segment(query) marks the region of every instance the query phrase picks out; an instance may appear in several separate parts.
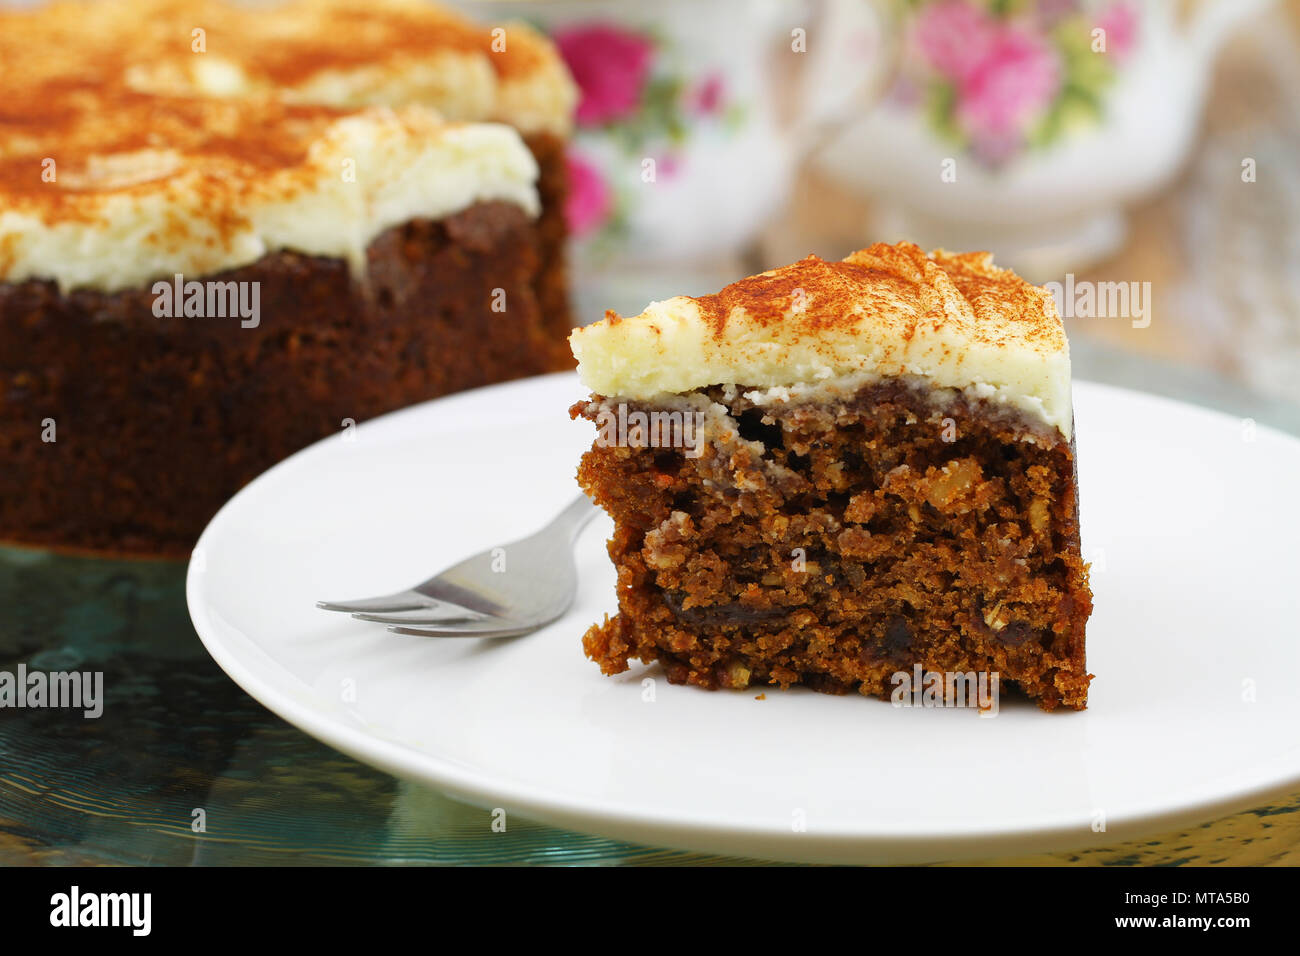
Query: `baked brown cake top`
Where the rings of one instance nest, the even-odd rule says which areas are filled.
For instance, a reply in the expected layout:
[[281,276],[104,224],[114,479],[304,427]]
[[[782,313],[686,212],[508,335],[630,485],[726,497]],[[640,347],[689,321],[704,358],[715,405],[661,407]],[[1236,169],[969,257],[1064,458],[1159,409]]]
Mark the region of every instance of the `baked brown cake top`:
[[716,385],[733,385],[756,389],[809,389],[860,385],[864,379],[909,375],[923,377],[938,387],[969,389],[974,396],[1006,403],[1071,437],[1072,429],[1069,350],[1062,323],[1050,293],[993,264],[989,253],[926,253],[912,243],[875,244],[834,263],[810,256],[794,264],[741,280],[712,295],[696,298],[680,296],[651,304],[638,316],[625,318],[611,313],[602,321],[574,331],[569,340],[584,384],[599,395],[646,400]]
[[345,107],[417,103],[439,110],[447,119],[502,121],[528,132],[569,132],[577,91],[555,47],[526,23],[481,24],[425,0],[301,0],[244,4],[227,0],[68,0],[32,9],[0,12],[0,63],[4,63],[6,91],[11,101],[71,82],[187,96],[244,96],[271,93],[293,100]]

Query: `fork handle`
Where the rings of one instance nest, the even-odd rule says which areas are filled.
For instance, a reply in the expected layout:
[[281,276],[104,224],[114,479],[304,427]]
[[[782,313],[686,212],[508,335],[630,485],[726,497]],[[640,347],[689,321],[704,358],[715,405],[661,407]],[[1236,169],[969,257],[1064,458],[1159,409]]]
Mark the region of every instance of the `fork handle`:
[[579,533],[600,510],[585,494],[580,494],[551,521],[547,528],[565,529],[571,542],[575,539]]

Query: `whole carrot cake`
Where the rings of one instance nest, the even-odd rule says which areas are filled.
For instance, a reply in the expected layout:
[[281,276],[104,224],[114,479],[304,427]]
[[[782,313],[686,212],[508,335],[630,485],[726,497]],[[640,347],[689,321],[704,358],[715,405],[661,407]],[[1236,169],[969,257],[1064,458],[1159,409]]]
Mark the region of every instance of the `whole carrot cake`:
[[304,445],[399,407],[458,390],[571,366],[564,339],[570,327],[564,268],[564,147],[574,103],[574,87],[551,44],[522,23],[490,28],[424,2],[331,0],[260,5],[170,0],[103,0],[0,13],[0,62],[4,62],[6,105],[0,112],[0,474],[0,541],[132,554],[186,556],[207,520],[244,483]]
[[715,295],[656,302],[635,318],[610,315],[570,336],[582,381],[594,394],[570,411],[597,424],[599,436],[579,467],[579,483],[615,520],[609,552],[618,571],[618,614],[589,630],[585,651],[608,674],[624,671],[633,659],[661,664],[669,680],[711,688],[803,684],[818,690],[891,696],[901,672],[992,673],[1048,709],[1086,707],[1085,625],[1092,608],[1086,566],[1081,557],[1069,353],[1051,294],[994,265],[987,254],[932,254],[902,243],[873,246],[833,263],[815,257],[737,282]]

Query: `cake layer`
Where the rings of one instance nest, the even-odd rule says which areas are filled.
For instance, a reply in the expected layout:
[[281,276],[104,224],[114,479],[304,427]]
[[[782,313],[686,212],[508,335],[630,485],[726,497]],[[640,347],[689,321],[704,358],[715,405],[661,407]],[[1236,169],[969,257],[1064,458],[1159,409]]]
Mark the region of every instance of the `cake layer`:
[[484,201],[510,201],[534,217],[539,211],[537,163],[514,129],[498,124],[448,124],[424,107],[370,108],[354,111],[262,99],[240,102],[155,96],[120,90],[75,90],[54,100],[14,103],[0,119],[0,277],[14,283],[31,278],[54,280],[62,290],[89,288],[112,292],[178,273],[196,277],[249,264],[276,250],[289,249],[308,255],[344,259],[360,275],[370,241],[385,230],[415,218],[440,218]]
[[618,573],[619,614],[584,635],[585,652],[607,673],[623,672],[632,660],[661,664],[669,681],[716,689],[801,684],[823,691],[891,697],[897,676],[915,671],[985,675],[1021,690],[1045,709],[1085,707],[1090,679],[1085,662],[1085,627],[1092,601],[1080,552],[1074,444],[996,403],[952,389],[940,395],[924,378],[900,377],[862,385],[831,400],[795,399],[758,406],[746,396],[755,389],[717,387],[665,402],[580,401],[570,410],[599,424],[614,416],[696,413],[690,442],[645,441],[645,433],[620,443],[598,440],[579,467],[579,483],[615,520],[608,551]]
[[602,321],[574,331],[569,340],[584,384],[598,395],[638,399],[684,393],[714,385],[742,385],[751,390],[827,384],[841,377],[885,379],[904,375],[919,376],[939,387],[967,390],[971,397],[1013,407],[1070,438],[1072,431],[1069,350],[1051,294],[994,265],[989,254],[926,253],[911,243],[877,244],[833,263],[811,256],[795,264],[741,280],[712,296],[678,297],[653,303],[638,316],[624,318],[611,313]]
[[292,0],[252,4],[211,0],[73,0],[0,13],[0,61],[6,65],[6,85],[11,99],[24,99],[31,86],[51,80],[100,88],[124,87],[168,95],[245,97],[271,93],[299,101],[346,107],[419,103],[436,109],[450,120],[493,120],[507,123],[526,133],[569,133],[577,91],[560,57],[548,41],[529,26],[518,22],[482,24],[425,0]]
[[[94,290],[61,291],[50,280],[0,284],[0,495],[0,540],[117,553],[186,556],[205,523],[236,490],[276,462],[320,437],[349,434],[350,424],[432,397],[511,378],[557,370],[568,364],[562,339],[546,326],[540,300],[548,290],[538,273],[550,255],[539,222],[513,203],[486,201],[439,220],[422,219],[396,225],[376,237],[366,249],[365,283],[356,280],[345,261],[278,250],[223,274],[185,277],[247,291],[259,309],[252,321],[237,313],[184,315],[175,299],[170,318],[156,314],[157,296],[148,284],[110,293]],[[484,335],[485,328],[509,328],[509,334]]]

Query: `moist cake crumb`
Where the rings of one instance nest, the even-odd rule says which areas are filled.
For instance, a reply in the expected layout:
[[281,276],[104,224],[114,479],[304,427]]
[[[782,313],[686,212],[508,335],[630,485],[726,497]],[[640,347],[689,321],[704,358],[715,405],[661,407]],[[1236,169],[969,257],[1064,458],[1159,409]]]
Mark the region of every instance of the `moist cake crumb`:
[[[1041,416],[978,388],[941,387],[922,375],[889,373],[876,369],[810,388],[775,389],[762,382],[700,383],[688,393],[635,398],[597,394],[572,406],[570,415],[598,422],[609,415],[691,408],[699,417],[698,455],[685,447],[647,447],[598,441],[579,464],[578,482],[615,520],[608,550],[618,572],[618,614],[591,628],[583,638],[585,653],[609,675],[626,670],[634,660],[661,665],[669,681],[711,689],[803,685],[823,692],[891,696],[897,675],[919,665],[927,671],[995,674],[1048,710],[1085,708],[1090,678],[1085,661],[1085,625],[1093,604],[1080,548],[1074,437]],[[1046,304],[1038,321],[1059,320]]]

